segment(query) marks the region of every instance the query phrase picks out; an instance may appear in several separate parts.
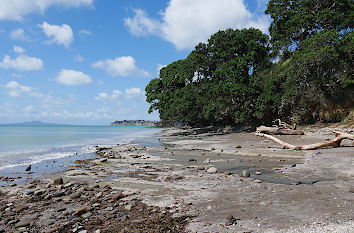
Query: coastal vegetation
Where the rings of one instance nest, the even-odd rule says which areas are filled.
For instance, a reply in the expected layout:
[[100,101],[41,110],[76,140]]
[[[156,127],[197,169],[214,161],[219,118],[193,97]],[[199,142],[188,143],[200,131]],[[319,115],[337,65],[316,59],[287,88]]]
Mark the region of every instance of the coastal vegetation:
[[299,123],[312,123],[317,121],[334,122],[342,120],[354,109],[354,89],[353,66],[354,45],[353,22],[354,3],[350,0],[319,1],[307,0],[270,0],[265,11],[272,19],[269,31],[269,36],[254,28],[219,31],[210,37],[206,43],[199,43],[186,59],[176,61],[161,69],[159,77],[152,80],[146,87],[146,100],[150,104],[149,113],[158,110],[162,125],[174,125],[178,122],[185,125],[196,126],[219,125],[242,125],[269,124],[273,120],[279,118]]

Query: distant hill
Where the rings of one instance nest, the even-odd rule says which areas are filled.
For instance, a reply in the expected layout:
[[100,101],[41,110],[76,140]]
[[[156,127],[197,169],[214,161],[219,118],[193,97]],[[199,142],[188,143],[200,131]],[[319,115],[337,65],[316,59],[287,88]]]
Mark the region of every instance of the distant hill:
[[110,124],[113,126],[156,126],[158,123],[158,121],[154,121],[138,120],[125,120],[121,121],[116,121]]

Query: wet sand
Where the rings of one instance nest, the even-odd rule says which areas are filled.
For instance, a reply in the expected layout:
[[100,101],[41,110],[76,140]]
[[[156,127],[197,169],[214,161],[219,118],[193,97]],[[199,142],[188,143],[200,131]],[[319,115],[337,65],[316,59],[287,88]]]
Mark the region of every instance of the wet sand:
[[[81,161],[77,161],[77,166],[60,173],[45,175],[41,181],[36,181],[32,184],[1,187],[0,216],[0,232],[18,230],[32,232],[65,232],[73,229],[77,232],[171,232],[351,232],[354,227],[354,171],[353,167],[354,145],[352,141],[343,141],[343,147],[304,152],[300,151],[283,150],[281,146],[250,133],[238,133],[200,132],[193,130],[166,129],[159,138],[163,146],[119,145],[108,148],[98,148],[97,155],[101,158]],[[304,129],[307,135],[303,136],[277,136],[281,139],[293,144],[302,145],[333,138],[329,128],[323,129],[309,127]],[[63,184],[54,185],[53,180],[63,177]],[[29,224],[19,227],[20,222],[30,218]],[[353,128],[339,129],[353,133]],[[240,177],[243,173],[249,173],[250,177]]]

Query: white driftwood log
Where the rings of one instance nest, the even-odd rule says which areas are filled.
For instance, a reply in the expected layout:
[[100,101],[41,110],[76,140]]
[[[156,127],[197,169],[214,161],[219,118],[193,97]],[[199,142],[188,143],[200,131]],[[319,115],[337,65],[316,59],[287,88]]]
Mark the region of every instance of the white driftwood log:
[[258,133],[263,133],[275,135],[304,135],[304,132],[300,130],[296,130],[287,128],[273,127],[262,126],[264,125],[261,126],[256,129],[257,134]]
[[335,131],[331,131],[335,134],[336,138],[334,140],[330,141],[326,141],[308,145],[300,146],[293,145],[285,142],[273,136],[267,134],[259,133],[255,133],[255,135],[267,138],[281,145],[285,148],[295,150],[313,150],[321,148],[330,147],[339,147],[342,140],[347,139],[354,140],[354,135],[346,133]]

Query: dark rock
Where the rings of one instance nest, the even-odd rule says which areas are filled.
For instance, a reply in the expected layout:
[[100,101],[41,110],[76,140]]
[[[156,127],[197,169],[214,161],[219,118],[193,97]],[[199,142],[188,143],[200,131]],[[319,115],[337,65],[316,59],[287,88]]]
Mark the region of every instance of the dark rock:
[[241,148],[241,145],[237,145],[236,148]]
[[292,164],[291,167],[296,167],[296,164]]
[[125,197],[125,195],[121,192],[119,192],[112,197],[112,201],[116,201],[121,199]]
[[60,177],[56,178],[55,178],[53,182],[54,185],[60,185],[64,183],[62,178]]
[[31,165],[30,165],[24,170],[29,171],[31,170]]
[[47,190],[45,189],[41,189],[36,191],[35,190],[34,195],[39,196],[40,196],[47,192]]
[[52,195],[55,197],[60,197],[65,195],[65,193],[60,191],[56,192]]
[[226,218],[228,220],[225,222],[225,226],[229,226],[235,224],[236,224],[236,219],[231,215]]

